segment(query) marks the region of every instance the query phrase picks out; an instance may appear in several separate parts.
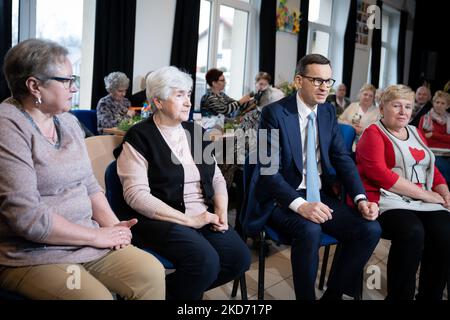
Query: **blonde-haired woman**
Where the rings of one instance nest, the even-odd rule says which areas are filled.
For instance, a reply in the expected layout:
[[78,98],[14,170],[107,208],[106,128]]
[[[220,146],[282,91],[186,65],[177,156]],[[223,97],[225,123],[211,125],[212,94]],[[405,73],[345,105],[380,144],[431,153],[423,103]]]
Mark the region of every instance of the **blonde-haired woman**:
[[395,85],[387,88],[382,97],[380,107],[381,119],[367,128],[361,138],[356,149],[357,166],[369,199],[379,204],[380,212],[378,219],[383,231],[382,237],[391,240],[387,269],[388,300],[413,300],[415,295],[416,275],[420,263],[421,264],[418,298],[440,300],[448,278],[450,255],[450,193],[444,178],[434,165],[435,159],[424,138],[414,126],[408,125],[414,105],[414,93],[409,87],[402,85]]
[[379,119],[379,110],[375,103],[375,99],[376,89],[372,84],[366,84],[359,90],[359,101],[351,103],[338,118],[339,123],[349,124],[354,128],[356,132],[355,143],[352,149],[354,149],[356,144],[365,128],[374,123]]
[[[439,148],[450,149],[450,115],[447,110],[450,106],[450,94],[443,91],[437,91],[432,100],[432,109],[422,116],[419,123],[419,129],[427,140],[429,147],[434,148]],[[450,181],[450,157],[436,156],[436,165],[444,176],[448,184]]]

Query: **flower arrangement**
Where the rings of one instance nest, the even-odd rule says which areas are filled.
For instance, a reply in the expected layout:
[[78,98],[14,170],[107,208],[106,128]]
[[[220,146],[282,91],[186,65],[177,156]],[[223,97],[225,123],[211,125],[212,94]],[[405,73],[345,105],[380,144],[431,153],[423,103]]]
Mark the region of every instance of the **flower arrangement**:
[[294,11],[290,13],[286,5],[286,0],[280,0],[279,6],[278,6],[276,15],[276,19],[277,30],[282,31],[289,32],[294,34],[298,34],[300,30],[300,26],[301,14],[299,11]]
[[287,81],[282,81],[277,87],[283,92],[285,96],[288,96],[294,93],[297,89],[295,83],[291,83]]
[[133,117],[128,119],[124,119],[119,123],[118,128],[119,129],[123,131],[128,131],[132,126],[141,121],[145,119],[140,116],[141,115],[137,115]]

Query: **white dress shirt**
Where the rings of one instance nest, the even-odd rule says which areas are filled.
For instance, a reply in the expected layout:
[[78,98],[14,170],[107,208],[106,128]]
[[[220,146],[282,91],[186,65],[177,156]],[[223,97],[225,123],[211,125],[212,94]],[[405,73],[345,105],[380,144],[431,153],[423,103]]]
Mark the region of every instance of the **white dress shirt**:
[[[302,161],[303,165],[302,180],[297,190],[306,189],[306,157],[307,159],[306,150],[306,137],[307,133],[308,117],[311,112],[313,112],[316,114],[315,121],[315,126],[316,130],[315,134],[316,150],[316,155],[319,177],[319,188],[320,190],[322,185],[320,177],[322,173],[320,158],[319,141],[318,135],[317,114],[317,104],[311,109],[303,102],[298,93],[297,94],[297,104],[299,119],[300,134],[301,138],[302,152]],[[298,207],[307,202],[304,198],[298,196],[289,206],[290,209],[296,212]]]
[[[303,102],[298,93],[297,94],[297,105],[299,117],[299,123],[301,136],[302,152],[302,161],[303,165],[302,180],[300,184],[297,189],[298,190],[306,189],[306,140],[308,119],[308,115],[312,112],[316,113],[315,121],[316,135],[316,155],[319,177],[319,189],[321,189],[322,185],[320,177],[322,173],[321,162],[321,158],[319,146],[318,130],[317,117],[317,104],[311,109]],[[297,208],[307,202],[304,198],[300,197],[294,199],[288,207],[295,212],[297,212]],[[365,194],[359,194],[355,196],[354,201],[355,203],[360,199],[366,198]]]

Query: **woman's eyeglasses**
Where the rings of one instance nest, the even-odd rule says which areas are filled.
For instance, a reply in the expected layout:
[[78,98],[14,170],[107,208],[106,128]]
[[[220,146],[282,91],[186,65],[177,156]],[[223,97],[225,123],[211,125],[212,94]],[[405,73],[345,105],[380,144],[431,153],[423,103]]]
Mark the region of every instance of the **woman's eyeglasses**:
[[310,80],[315,87],[320,87],[323,83],[325,84],[327,88],[331,88],[334,84],[336,80],[329,78],[331,79],[323,79],[319,78],[311,77],[305,75],[301,75],[301,76]]
[[53,80],[60,82],[63,84],[64,88],[68,90],[69,89],[75,84],[76,88],[80,88],[80,77],[75,75],[73,75],[69,77],[55,77],[57,76],[51,77],[46,77],[45,79],[37,78],[42,81]]

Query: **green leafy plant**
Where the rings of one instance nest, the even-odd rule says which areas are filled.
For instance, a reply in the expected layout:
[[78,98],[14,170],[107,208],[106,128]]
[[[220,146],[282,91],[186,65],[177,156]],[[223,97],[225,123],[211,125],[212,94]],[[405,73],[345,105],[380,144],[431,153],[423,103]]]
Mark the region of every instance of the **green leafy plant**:
[[135,124],[143,120],[145,120],[139,115],[137,115],[130,119],[125,119],[120,122],[117,128],[123,131],[127,131]]
[[297,90],[294,83],[291,83],[287,81],[282,81],[277,87],[286,95],[284,96],[288,96],[292,94]]

